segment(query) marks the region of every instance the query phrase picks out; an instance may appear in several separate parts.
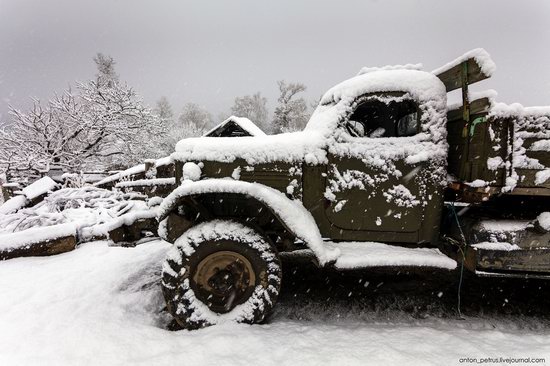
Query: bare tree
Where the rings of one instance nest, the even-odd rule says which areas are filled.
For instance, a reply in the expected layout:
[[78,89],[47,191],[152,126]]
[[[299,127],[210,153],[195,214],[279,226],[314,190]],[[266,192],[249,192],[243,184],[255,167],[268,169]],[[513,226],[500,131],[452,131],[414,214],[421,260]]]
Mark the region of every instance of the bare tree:
[[190,137],[198,137],[203,135],[211,125],[212,121],[212,118],[209,112],[197,104],[193,103],[187,103],[176,121],[169,125],[169,133],[166,141],[170,147],[170,150],[173,151],[175,146],[179,140]]
[[231,110],[235,116],[248,118],[264,131],[268,131],[270,130],[267,119],[268,115],[267,103],[267,99],[261,96],[260,91],[251,96],[249,95],[235,98],[234,104]]
[[174,113],[171,104],[165,96],[162,96],[157,102],[156,107],[154,110],[155,115],[159,118],[162,126],[163,133],[158,137],[159,141],[153,145],[158,146],[158,152],[164,156],[169,154],[173,152],[175,143],[171,133],[174,129],[175,125]]
[[212,121],[212,118],[209,112],[197,104],[193,103],[187,103],[184,107],[178,119],[180,126],[188,126],[193,125],[200,129],[205,129],[209,127]]
[[98,71],[96,75],[96,80],[97,84],[103,85],[107,85],[119,81],[118,75],[115,71],[114,67],[116,63],[112,57],[101,53],[97,53],[93,59],[96,64]]
[[280,95],[278,99],[278,104],[274,111],[273,128],[276,133],[287,132],[302,130],[305,126],[309,117],[307,104],[304,98],[298,98],[297,95],[306,90],[306,86],[301,83],[287,83],[282,79],[278,84]]
[[119,163],[126,165],[134,163],[144,158],[144,152],[151,152],[150,135],[163,134],[161,121],[148,107],[144,106],[140,97],[129,86],[119,81],[112,67],[114,63],[112,59],[98,54],[95,60],[98,67],[98,74],[95,80],[77,84],[77,94],[68,89],[45,104],[33,99],[33,105],[29,112],[23,112],[10,106],[11,123],[1,126],[0,133],[0,171],[10,170],[9,175],[36,176],[46,171],[54,164],[66,170],[73,170]]
[[156,115],[162,120],[167,122],[167,124],[171,122],[173,122],[174,117],[174,113],[171,105],[168,100],[165,96],[162,96],[157,102],[155,110]]

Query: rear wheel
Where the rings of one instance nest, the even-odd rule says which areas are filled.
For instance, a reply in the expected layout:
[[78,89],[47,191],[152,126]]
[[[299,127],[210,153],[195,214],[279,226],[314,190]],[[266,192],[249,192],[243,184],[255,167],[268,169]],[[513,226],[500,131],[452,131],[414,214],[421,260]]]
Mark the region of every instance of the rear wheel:
[[187,329],[194,329],[227,321],[233,321],[247,323],[256,323],[262,321],[269,313],[277,299],[281,281],[281,265],[275,250],[265,238],[253,229],[236,222],[224,220],[215,220],[200,224],[188,230],[176,241],[163,266],[162,287],[168,309],[180,326]]

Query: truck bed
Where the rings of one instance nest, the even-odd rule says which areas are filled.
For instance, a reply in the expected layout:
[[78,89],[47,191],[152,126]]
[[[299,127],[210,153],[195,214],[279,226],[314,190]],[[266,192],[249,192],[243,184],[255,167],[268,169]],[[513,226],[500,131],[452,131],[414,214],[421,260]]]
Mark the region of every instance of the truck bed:
[[[457,106],[448,110],[448,139],[449,147],[448,172],[457,179],[451,187],[456,190],[479,192],[477,199],[486,199],[488,194],[501,194],[550,195],[550,107],[524,108],[519,105],[508,105],[497,103],[490,97],[483,97],[470,102],[470,123],[464,121],[462,106]],[[476,200],[476,195],[470,194],[465,197]]]

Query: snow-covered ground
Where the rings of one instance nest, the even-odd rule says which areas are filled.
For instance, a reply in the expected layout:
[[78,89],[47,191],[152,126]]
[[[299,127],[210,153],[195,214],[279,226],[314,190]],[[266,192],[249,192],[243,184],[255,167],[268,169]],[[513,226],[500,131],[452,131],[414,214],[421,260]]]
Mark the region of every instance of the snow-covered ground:
[[[550,340],[546,326],[526,327],[505,321],[428,317],[424,319],[396,315],[368,316],[340,303],[346,299],[326,299],[323,304],[316,295],[310,301],[318,303],[314,312],[288,300],[295,298],[292,294],[283,295],[278,309],[267,325],[252,325],[225,324],[196,331],[166,331],[170,319],[163,310],[164,305],[159,286],[159,277],[163,258],[170,245],[164,242],[155,241],[132,248],[109,247],[106,242],[94,242],[82,245],[75,251],[51,257],[14,259],[0,263],[0,365],[110,365],[125,364],[164,365],[398,365],[447,365],[460,364],[459,359],[465,357],[550,357]],[[288,283],[303,280],[293,271],[284,274]],[[331,306],[333,300],[338,308]]]

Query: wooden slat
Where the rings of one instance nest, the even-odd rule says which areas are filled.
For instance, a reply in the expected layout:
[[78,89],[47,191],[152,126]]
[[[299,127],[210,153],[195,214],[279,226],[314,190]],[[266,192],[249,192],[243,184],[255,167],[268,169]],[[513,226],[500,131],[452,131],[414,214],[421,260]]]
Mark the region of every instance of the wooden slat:
[[[470,115],[485,113],[489,111],[491,104],[489,98],[483,97],[470,102]],[[462,111],[462,107],[448,111],[447,116],[448,121],[452,121],[462,119],[463,115]]]
[[[437,75],[444,84],[446,88],[447,92],[461,88],[462,84],[461,73],[462,68],[462,64],[459,64],[454,67],[442,73]],[[467,59],[468,65],[468,84],[472,84],[491,77],[483,73],[474,58]]]

